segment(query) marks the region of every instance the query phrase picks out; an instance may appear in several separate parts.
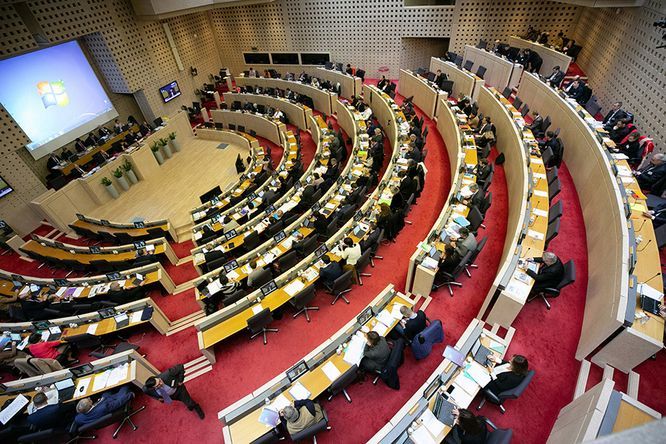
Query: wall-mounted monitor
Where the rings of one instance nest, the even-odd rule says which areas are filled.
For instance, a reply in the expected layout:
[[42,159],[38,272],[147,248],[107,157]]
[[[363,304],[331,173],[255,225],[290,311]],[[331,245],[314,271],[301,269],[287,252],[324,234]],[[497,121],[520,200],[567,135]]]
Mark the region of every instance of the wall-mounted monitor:
[[166,103],[172,100],[181,95],[181,92],[178,85],[177,80],[170,83],[161,87],[159,90],[163,100]]
[[0,198],[1,198],[9,194],[13,191],[13,189],[1,176],[0,179]]
[[299,57],[298,53],[271,53],[272,64],[281,64],[296,65],[300,64]]
[[325,65],[330,62],[330,53],[301,53],[301,63],[305,65]]
[[43,157],[66,144],[119,116],[81,49],[76,41],[71,41],[6,59],[0,61],[0,101],[30,140],[26,147],[35,160]]
[[270,64],[270,57],[269,53],[244,53],[244,58],[245,64],[251,65],[254,64]]

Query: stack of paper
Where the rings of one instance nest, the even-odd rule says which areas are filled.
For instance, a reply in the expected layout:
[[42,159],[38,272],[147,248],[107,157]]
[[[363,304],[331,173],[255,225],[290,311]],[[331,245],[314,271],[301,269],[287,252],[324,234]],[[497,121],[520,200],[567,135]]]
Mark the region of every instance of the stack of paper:
[[89,325],[86,331],[87,334],[94,335],[97,329],[98,325],[98,323],[94,323]]
[[410,436],[410,440],[415,443],[424,444],[436,444],[437,442],[430,433],[426,426],[421,425],[421,426],[416,427],[413,431]]
[[304,272],[302,276],[308,281],[312,281],[316,279],[318,276],[318,271],[311,267]]
[[464,374],[469,378],[476,382],[480,387],[484,387],[490,382],[491,378],[489,373],[486,368],[482,366],[475,361],[473,361],[467,365],[465,369]]
[[439,421],[430,409],[426,409],[421,416],[422,425],[425,426],[432,436],[436,437],[436,438],[443,434],[446,425]]
[[301,400],[308,399],[311,393],[299,382],[296,382],[293,386],[289,391],[290,395],[296,400]]
[[305,284],[299,279],[295,279],[286,286],[284,287],[284,291],[288,294],[293,297],[305,287]]
[[6,424],[30,402],[26,397],[21,394],[19,394],[9,405],[0,412],[0,421],[4,425]]
[[94,375],[93,384],[92,388],[93,392],[97,392],[102,390],[107,387],[107,382],[111,374],[111,370],[106,370],[106,371]]
[[385,325],[380,322],[376,322],[374,327],[373,327],[372,331],[375,331],[378,335],[383,336],[385,336],[389,328],[389,327]]
[[112,369],[110,373],[106,384],[109,387],[117,385],[126,379],[129,373],[129,363],[125,363],[121,365]]
[[394,319],[398,320],[403,318],[403,316],[400,311],[401,309],[404,305],[395,303],[397,304],[394,304],[391,310],[391,314]]
[[290,400],[283,394],[281,394],[273,400],[270,405],[271,408],[278,412],[291,404]]
[[322,368],[322,370],[329,380],[332,382],[336,381],[341,375],[342,374],[338,368],[336,367],[334,363],[329,361]]
[[220,291],[222,287],[221,286],[220,282],[217,278],[215,280],[207,285],[207,290],[210,295],[213,295]]
[[377,316],[377,320],[387,326],[391,326],[395,323],[395,319],[388,310],[384,309]]
[[422,260],[421,265],[427,268],[433,270],[437,269],[438,265],[438,261],[428,256],[427,256]]
[[351,339],[345,351],[344,361],[351,365],[359,365],[363,355],[366,342],[362,335],[354,335]]

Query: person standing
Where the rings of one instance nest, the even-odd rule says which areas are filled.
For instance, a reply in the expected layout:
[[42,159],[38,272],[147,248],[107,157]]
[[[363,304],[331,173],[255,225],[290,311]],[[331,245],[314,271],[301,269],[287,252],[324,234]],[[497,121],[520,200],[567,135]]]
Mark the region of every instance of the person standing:
[[161,373],[155,377],[148,377],[143,388],[144,393],[162,402],[169,404],[174,400],[176,400],[184,403],[190,411],[194,410],[201,420],[205,419],[205,415],[199,404],[192,400],[184,384],[184,378],[185,372],[183,364],[178,364]]

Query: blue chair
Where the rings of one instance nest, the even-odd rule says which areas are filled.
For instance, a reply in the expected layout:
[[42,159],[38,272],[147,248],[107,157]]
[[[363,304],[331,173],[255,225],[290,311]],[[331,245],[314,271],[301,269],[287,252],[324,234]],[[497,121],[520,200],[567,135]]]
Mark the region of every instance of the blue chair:
[[513,434],[512,429],[502,429],[498,428],[495,424],[485,417],[484,420],[491,429],[488,435],[487,439],[486,444],[510,444]]
[[442,324],[440,320],[435,320],[413,339],[411,345],[413,355],[418,360],[426,358],[432,351],[433,344],[443,342],[444,338],[444,334]]
[[515,388],[496,394],[490,390],[486,389],[483,390],[484,398],[477,408],[478,411],[484,405],[486,400],[490,401],[490,402],[499,406],[502,414],[506,412],[503,406],[503,402],[507,399],[517,399],[525,390],[531,381],[535,373],[535,370],[529,370],[522,382]]

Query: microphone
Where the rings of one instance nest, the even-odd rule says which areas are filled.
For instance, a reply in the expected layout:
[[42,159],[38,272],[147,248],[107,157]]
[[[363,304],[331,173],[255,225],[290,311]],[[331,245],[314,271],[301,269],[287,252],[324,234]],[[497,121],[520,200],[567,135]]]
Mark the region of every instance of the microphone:
[[642,249],[639,249],[636,251],[641,252],[652,242],[652,239],[650,239],[645,245]]
[[643,222],[638,230],[635,230],[635,232],[640,232],[642,229],[644,225],[647,221],[649,219],[644,219]]
[[661,272],[657,272],[656,274],[647,280],[642,282],[641,283],[641,284],[645,284],[648,283],[648,282],[661,274]]

